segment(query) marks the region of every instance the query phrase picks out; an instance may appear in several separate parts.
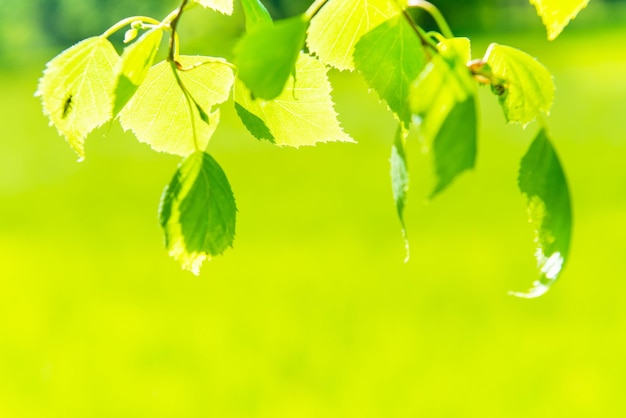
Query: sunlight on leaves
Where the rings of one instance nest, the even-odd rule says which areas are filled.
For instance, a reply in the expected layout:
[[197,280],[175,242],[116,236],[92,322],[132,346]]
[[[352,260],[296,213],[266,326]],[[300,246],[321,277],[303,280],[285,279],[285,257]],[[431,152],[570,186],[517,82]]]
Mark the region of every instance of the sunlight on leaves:
[[119,62],[117,71],[119,75],[115,92],[115,97],[113,115],[117,115],[127,103],[139,87],[144,80],[149,70],[153,63],[162,38],[162,28],[157,28],[147,32],[135,42],[125,49]]
[[210,8],[217,11],[227,15],[231,15],[233,11],[233,0],[192,0],[206,8]]
[[508,122],[515,122],[527,124],[535,120],[540,113],[549,111],[553,103],[555,87],[551,73],[533,57],[518,49],[493,43],[490,45],[483,60],[490,66],[494,76],[499,79],[503,80],[502,84],[494,86],[494,91],[498,96],[506,118]]
[[288,79],[293,72],[296,61],[304,44],[304,40],[308,23],[302,15],[279,21],[272,25],[263,25],[245,35],[236,46],[235,50],[236,58],[235,62],[238,68],[238,78],[243,81],[254,96],[268,100],[276,98],[282,91]]
[[409,243],[404,218],[404,209],[406,204],[407,196],[409,189],[409,176],[405,148],[405,133],[401,126],[399,126],[393,143],[390,161],[392,188],[393,195],[399,220],[401,224],[403,237],[405,244],[405,262],[408,262],[410,255]]
[[[242,82],[238,80],[235,90],[235,101],[248,112],[252,113],[264,122],[273,137],[276,144],[296,147],[334,141],[354,142],[352,138],[344,133],[338,121],[331,95],[331,86],[327,76],[327,68],[315,58],[302,53],[296,64],[296,78],[290,77],[284,90],[276,99],[268,101],[260,99],[253,99],[249,91]],[[256,132],[251,130],[252,134],[258,137]]]
[[510,292],[515,296],[531,298],[540,296],[549,290],[558,278],[568,258],[572,229],[572,213],[570,197],[567,181],[557,154],[545,131],[541,129],[521,162],[519,177],[519,189],[528,197],[528,206],[529,218],[535,232],[536,255],[539,277],[528,292]]
[[411,83],[415,80],[427,62],[424,49],[419,38],[401,14],[383,23],[364,35],[356,45],[354,56],[354,63],[357,69],[362,75],[370,87],[376,91],[407,129],[411,122],[411,112],[409,104],[409,92]]
[[111,43],[104,37],[90,37],[64,51],[48,63],[37,89],[36,95],[41,97],[44,114],[49,117],[50,123],[56,127],[59,133],[65,137],[80,159],[84,159],[84,139],[94,129],[102,125],[111,119],[112,113],[113,92],[115,87],[116,77],[115,70],[119,57]]
[[195,152],[181,162],[168,186],[164,189],[159,210],[159,219],[165,235],[165,243],[169,254],[181,264],[183,268],[198,275],[204,261],[221,254],[232,245],[235,233],[236,214],[237,210],[234,197],[226,175],[216,161],[206,152]]
[[575,18],[580,11],[587,6],[590,0],[530,0],[530,3],[534,5],[546,28],[549,40],[555,40],[564,28],[568,25],[571,20]]
[[[139,141],[149,144],[155,150],[183,156],[187,156],[197,150],[204,150],[216,128],[219,118],[219,111],[212,108],[228,99],[234,80],[233,72],[223,59],[195,56],[179,56],[178,61],[189,70],[179,72],[181,81],[203,111],[202,113],[194,105],[190,108],[185,95],[178,85],[171,64],[164,61],[152,67],[138,90],[120,114],[120,123],[125,130],[132,130]],[[203,121],[206,115],[210,119],[208,124]]]
[[265,26],[268,26],[272,24],[272,19],[269,13],[263,4],[258,0],[241,0],[241,4],[244,12],[246,31],[250,32]]
[[354,70],[353,55],[355,46],[363,35],[390,18],[401,12],[399,6],[388,0],[331,0],[312,18],[306,41],[310,51],[326,64],[341,70]]

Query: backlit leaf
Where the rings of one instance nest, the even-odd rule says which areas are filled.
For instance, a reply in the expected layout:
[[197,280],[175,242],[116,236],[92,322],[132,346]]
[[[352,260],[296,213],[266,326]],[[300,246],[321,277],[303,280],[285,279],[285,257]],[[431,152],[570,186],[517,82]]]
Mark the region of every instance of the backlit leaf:
[[476,159],[477,119],[475,99],[476,86],[466,65],[470,55],[469,39],[457,38],[445,41],[439,45],[440,53],[434,56],[411,87],[410,96],[411,109],[415,116],[419,134],[423,141],[431,147],[438,182],[430,196],[433,197],[440,192],[464,171],[473,167]]
[[254,96],[268,100],[275,98],[281,93],[289,77],[293,72],[296,61],[304,44],[304,40],[308,23],[303,16],[297,16],[292,18],[279,21],[272,25],[263,25],[247,33],[238,44],[235,50],[236,56],[236,64],[238,68],[238,76],[251,91]]
[[409,187],[409,179],[408,168],[405,150],[405,137],[403,128],[399,126],[392,147],[390,162],[391,164],[391,172],[392,190],[398,217],[400,221],[406,250],[405,261],[409,261],[409,247],[408,240],[404,218],[404,210],[407,198]]
[[552,76],[548,70],[533,57],[515,48],[491,43],[483,60],[490,66],[494,76],[499,79],[504,80],[502,85],[495,86],[494,90],[498,95],[507,121],[526,124],[532,122],[542,112],[549,112],[553,102],[555,89]]
[[162,29],[158,28],[147,32],[134,43],[125,48],[118,66],[118,79],[115,94],[115,98],[113,114],[117,115],[130,99],[142,83],[154,61],[157,52],[162,38]]
[[171,256],[181,263],[182,267],[198,275],[203,261],[221,254],[232,245],[235,233],[236,211],[237,211],[234,197],[225,174],[216,161],[207,153],[198,151],[187,157],[178,167],[170,183],[163,192],[159,212],[159,220],[164,231],[166,248]]
[[263,121],[274,138],[274,142],[278,145],[285,145],[297,147],[307,145],[313,145],[319,142],[339,141],[354,142],[342,129],[337,120],[337,115],[334,109],[331,94],[331,86],[327,77],[327,68],[315,58],[302,53],[296,64],[296,78],[290,77],[284,90],[276,99],[268,101],[261,99],[253,99],[244,84],[238,81],[235,90],[235,101],[245,109]]
[[535,231],[536,255],[539,272],[539,278],[528,292],[524,293],[512,292],[513,295],[530,298],[540,296],[550,289],[559,276],[568,258],[572,228],[572,212],[568,185],[558,157],[554,148],[544,130],[541,130],[535,139],[521,162],[519,177],[519,185],[521,192],[527,196],[529,217]]
[[204,7],[212,9],[227,15],[231,15],[233,11],[233,0],[192,0]]
[[115,70],[119,57],[111,43],[104,37],[90,37],[66,50],[49,62],[40,81],[36,95],[41,96],[44,114],[48,116],[61,135],[65,136],[71,146],[81,159],[84,158],[84,139],[94,129],[109,121],[112,116],[112,106],[116,77]]
[[[190,70],[177,72],[182,82],[197,103],[209,115],[210,123],[205,123],[201,114],[193,103],[190,109],[187,99],[177,83],[170,63],[164,61],[153,66],[149,71],[145,79],[133,97],[120,113],[120,122],[125,130],[132,130],[140,142],[149,143],[154,150],[183,156],[187,156],[197,150],[204,150],[217,125],[219,116],[218,110],[212,111],[213,107],[228,99],[234,80],[233,70],[221,59],[196,56],[180,56],[178,59],[181,65]],[[194,139],[194,127],[196,135]]]
[[272,18],[267,10],[260,0],[241,0],[245,18],[246,30],[248,32],[253,31],[261,27],[271,25],[272,23]]
[[341,70],[354,70],[353,57],[355,46],[363,35],[390,18],[400,13],[400,7],[389,0],[329,0],[323,8],[312,18],[307,37],[307,43],[309,50],[325,63]]
[[547,30],[549,40],[554,40],[569,23],[573,19],[574,19],[581,10],[587,6],[590,0],[530,0],[530,3],[534,5]]
[[411,121],[411,111],[409,105],[409,91],[411,83],[415,80],[426,63],[425,52],[420,40],[403,16],[399,15],[383,23],[364,35],[356,45],[354,56],[354,63],[357,69],[363,76],[370,87],[377,91],[380,96],[403,124],[407,130]]

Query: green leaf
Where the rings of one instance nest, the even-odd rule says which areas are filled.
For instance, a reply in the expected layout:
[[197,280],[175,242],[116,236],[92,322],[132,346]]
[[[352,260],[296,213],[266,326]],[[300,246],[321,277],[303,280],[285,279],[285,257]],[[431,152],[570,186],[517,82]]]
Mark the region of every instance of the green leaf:
[[198,276],[202,263],[206,260],[221,254],[232,245],[235,233],[236,214],[237,210],[234,197],[225,173],[214,159],[206,152],[195,152],[180,163],[171,182],[164,190],[159,209],[159,219],[165,235],[165,245],[170,255],[182,264],[183,268],[189,270]]
[[245,18],[246,31],[249,32],[253,31],[262,27],[271,25],[273,21],[269,13],[263,4],[258,0],[241,0]]
[[358,71],[362,74],[369,86],[376,91],[407,129],[411,122],[411,112],[409,104],[409,91],[411,83],[416,79],[426,63],[425,52],[420,40],[403,16],[399,15],[383,23],[364,35],[356,45],[354,55],[354,63]]
[[126,130],[132,130],[139,141],[149,144],[155,150],[183,156],[187,156],[197,150],[205,149],[211,136],[214,132],[219,119],[219,109],[209,113],[210,124],[205,123],[203,115],[198,111],[196,104],[202,109],[210,109],[228,99],[234,80],[233,71],[223,59],[195,56],[180,56],[177,61],[188,70],[178,72],[182,82],[196,103],[190,107],[184,93],[177,83],[172,64],[164,61],[153,66],[149,71],[144,81],[135,94],[119,115],[121,125]]
[[236,57],[236,64],[238,68],[238,76],[252,92],[254,96],[269,100],[276,98],[283,90],[289,77],[293,73],[295,64],[303,45],[308,23],[302,15],[279,21],[270,26],[264,25],[249,32],[242,38],[235,49]]
[[432,144],[432,150],[438,182],[430,197],[432,197],[444,190],[460,173],[474,166],[476,156],[477,118],[475,101],[476,85],[466,65],[470,55],[470,43],[466,38],[455,38],[443,42],[439,45],[440,53],[434,56],[411,88],[409,101],[419,129],[419,135],[426,144]]
[[36,95],[42,98],[43,111],[61,135],[65,136],[71,146],[81,159],[84,158],[84,139],[94,129],[102,125],[111,119],[112,113],[113,92],[115,87],[116,77],[115,70],[119,57],[111,43],[104,37],[90,37],[64,51],[48,63],[37,89]]
[[273,143],[275,143],[274,137],[267,126],[263,120],[243,107],[239,103],[235,102],[235,108],[238,115],[241,120],[250,133],[255,137],[260,140],[265,139]]
[[311,20],[307,38],[307,44],[311,53],[315,54],[321,61],[340,70],[354,70],[353,57],[355,46],[363,35],[390,18],[400,13],[400,7],[389,0],[329,0],[326,4]]
[[573,19],[574,19],[581,10],[587,6],[590,0],[530,0],[530,3],[534,5],[546,28],[549,40],[554,40],[569,23]]
[[476,101],[472,95],[462,102],[456,103],[448,114],[434,140],[432,150],[438,182],[432,193],[431,198],[442,191],[460,174],[466,170],[473,168],[475,164],[477,151],[477,124]]
[[533,283],[533,287],[526,293],[510,292],[516,296],[531,298],[540,296],[550,289],[558,278],[568,258],[572,229],[572,212],[568,185],[561,164],[554,148],[545,131],[541,130],[538,134],[521,162],[519,177],[519,185],[521,192],[527,196],[529,217],[535,231],[536,255],[539,273],[539,279]]
[[[286,145],[296,147],[332,141],[354,142],[348,135],[344,133],[338,121],[331,97],[331,86],[327,77],[327,68],[315,58],[302,53],[296,64],[296,78],[290,77],[286,88],[276,99],[268,101],[261,99],[253,99],[249,91],[242,82],[238,81],[235,90],[235,101],[242,107],[262,120],[268,128],[277,145]],[[252,134],[258,137],[252,129]]]
[[503,84],[496,85],[494,90],[498,96],[506,118],[508,122],[516,122],[527,124],[535,120],[538,115],[543,112],[549,112],[553,102],[555,89],[551,73],[533,57],[515,48],[491,43],[483,60],[489,65],[493,74],[497,79],[504,80]]
[[125,49],[118,65],[118,79],[116,88],[113,115],[117,115],[127,103],[139,87],[144,80],[149,70],[153,63],[162,38],[162,28],[157,28],[147,32],[135,42]]
[[197,3],[201,5],[206,8],[210,8],[217,11],[227,15],[231,15],[233,11],[233,0],[193,0]]
[[410,253],[408,240],[404,218],[404,210],[407,198],[409,187],[409,179],[408,168],[405,150],[405,137],[403,128],[399,126],[393,143],[390,161],[391,165],[391,172],[392,190],[399,220],[401,224],[406,253],[405,258],[406,263],[409,259]]

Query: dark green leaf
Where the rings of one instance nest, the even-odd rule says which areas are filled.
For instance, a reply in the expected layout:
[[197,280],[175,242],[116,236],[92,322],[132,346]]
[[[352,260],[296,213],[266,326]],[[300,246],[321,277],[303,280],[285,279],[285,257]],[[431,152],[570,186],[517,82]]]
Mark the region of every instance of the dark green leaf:
[[268,26],[272,24],[272,18],[267,10],[260,0],[241,0],[245,18],[246,31],[250,32],[264,26]]
[[392,190],[394,199],[396,206],[398,217],[400,221],[405,242],[406,254],[405,261],[409,260],[409,248],[408,241],[404,219],[404,210],[409,188],[409,179],[408,168],[405,150],[405,137],[403,128],[399,126],[392,146],[391,159],[391,170]]
[[473,168],[475,163],[477,150],[477,119],[475,97],[469,96],[464,102],[456,103],[445,119],[433,143],[433,154],[438,182],[432,194],[431,198],[443,190],[460,174],[464,171]]
[[170,255],[180,262],[184,268],[198,274],[203,261],[223,253],[227,248],[232,246],[235,234],[236,206],[234,197],[225,174],[216,161],[207,153],[198,151],[183,160],[176,171],[171,182],[164,191],[159,210],[159,219],[165,234],[165,243]]
[[265,139],[273,143],[275,143],[274,137],[265,122],[261,118],[249,111],[239,104],[240,103],[235,102],[235,108],[238,115],[241,120],[245,126],[252,135],[258,139]]
[[244,35],[236,48],[236,64],[239,70],[238,75],[250,90],[253,96],[268,100],[274,99],[282,92],[289,77],[294,71],[295,64],[302,48],[308,23],[302,15],[279,21],[270,26],[262,26]]
[[529,217],[535,230],[536,256],[539,273],[539,279],[533,283],[533,287],[526,293],[511,292],[516,296],[525,297],[535,297],[540,296],[550,289],[559,276],[568,258],[572,229],[572,212],[568,185],[557,154],[546,133],[543,129],[538,134],[521,162],[519,177],[519,185],[521,192],[527,196]]
[[426,63],[426,58],[424,49],[418,37],[402,15],[399,15],[383,23],[364,35],[356,45],[354,55],[354,65],[363,76],[370,87],[377,91],[380,96],[397,116],[407,130],[411,122],[411,111],[409,105],[409,91],[411,83],[416,79]]

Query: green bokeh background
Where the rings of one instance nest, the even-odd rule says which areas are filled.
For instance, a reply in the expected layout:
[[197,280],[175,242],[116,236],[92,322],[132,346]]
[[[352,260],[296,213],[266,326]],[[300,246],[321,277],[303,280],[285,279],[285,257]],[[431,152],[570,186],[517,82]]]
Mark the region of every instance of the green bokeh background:
[[[538,57],[554,74],[558,90],[549,125],[567,173],[573,197],[575,226],[570,262],[556,287],[541,299],[523,300],[507,296],[507,290],[526,290],[534,278],[533,235],[526,218],[525,203],[516,186],[517,165],[538,127],[507,126],[495,99],[486,88],[481,90],[479,159],[476,170],[464,175],[434,201],[425,200],[434,183],[430,160],[414,137],[408,147],[413,183],[406,216],[413,258],[406,264],[388,176],[388,162],[395,122],[357,75],[331,72],[341,123],[360,144],[328,144],[295,150],[258,142],[246,133],[229,105],[209,149],[228,174],[239,205],[236,247],[207,264],[199,278],[183,271],[164,251],[156,214],[160,195],[179,159],[153,152],[114,124],[101,129],[88,138],[86,162],[81,163],[45,119],[33,94],[44,63],[66,46],[35,42],[38,22],[4,46],[0,88],[0,417],[129,417],[304,418],[339,417],[626,417],[626,312],[625,295],[626,169],[626,17],[623,6],[593,2],[556,42],[549,43],[532,8],[482,8],[483,18],[470,30],[477,58],[491,41],[519,47]],[[241,25],[199,9],[185,17],[188,51],[228,49],[233,39],[217,39],[215,33],[236,34]],[[4,1],[0,17],[13,6]],[[480,26],[484,19],[501,25]],[[205,33],[214,34],[207,46]]]

